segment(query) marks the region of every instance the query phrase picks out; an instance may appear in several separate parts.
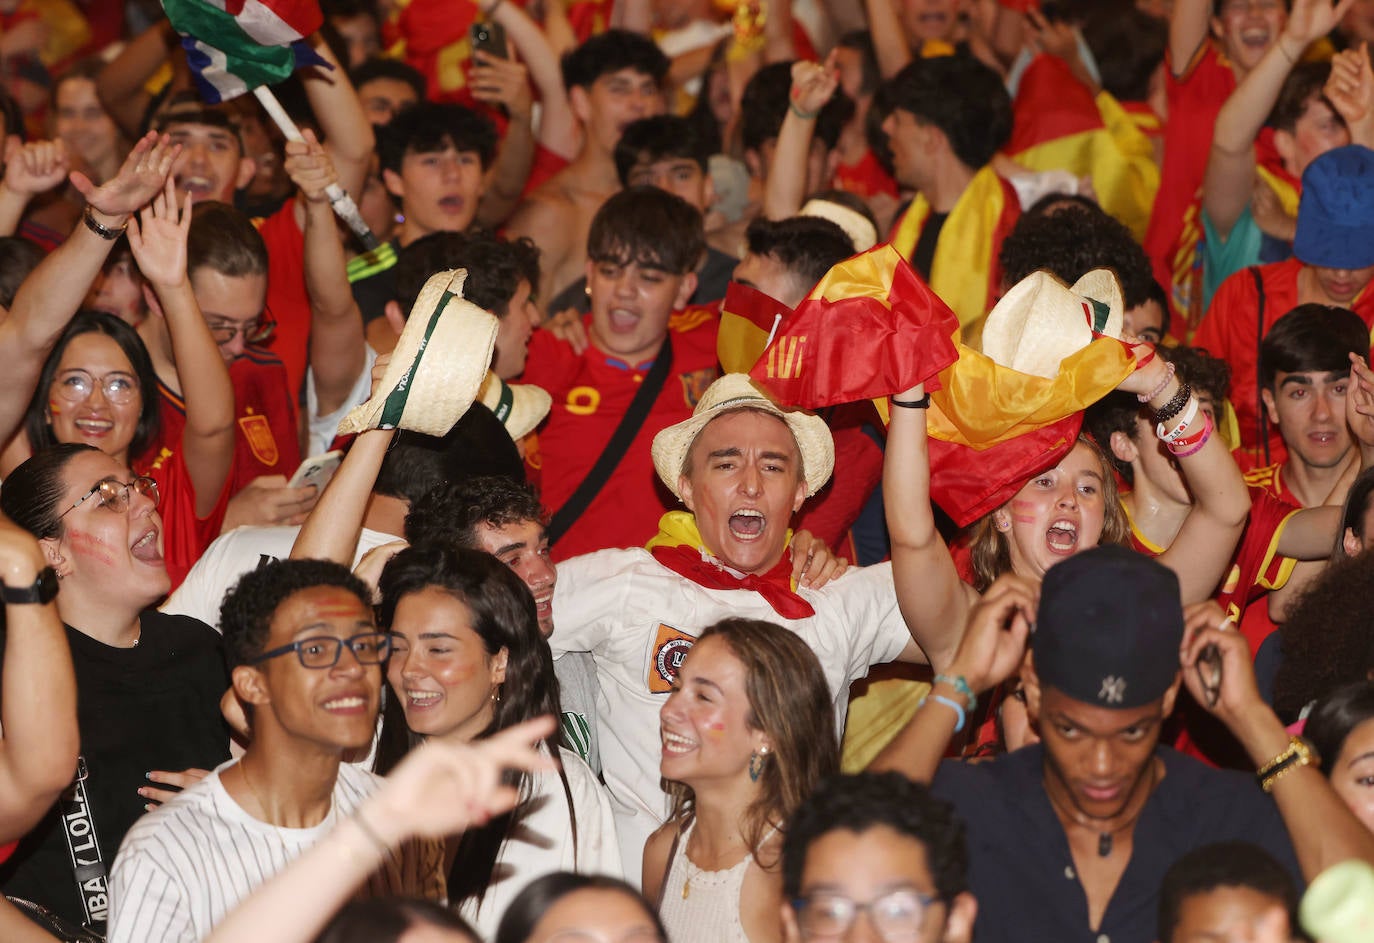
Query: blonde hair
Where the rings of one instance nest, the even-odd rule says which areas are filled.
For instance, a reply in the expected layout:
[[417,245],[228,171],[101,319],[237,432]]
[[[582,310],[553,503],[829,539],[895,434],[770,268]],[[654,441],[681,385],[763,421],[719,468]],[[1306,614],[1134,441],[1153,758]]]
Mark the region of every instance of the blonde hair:
[[[995,525],[995,511],[983,516],[971,526],[969,542],[972,568],[975,576],[974,586],[981,594],[1000,576],[1012,570],[1009,537]],[[1099,464],[1103,482],[1104,518],[1098,545],[1111,544],[1126,545],[1129,538],[1129,522],[1122,507],[1112,464],[1100,447],[1088,437],[1080,435],[1077,442],[1088,447]]]

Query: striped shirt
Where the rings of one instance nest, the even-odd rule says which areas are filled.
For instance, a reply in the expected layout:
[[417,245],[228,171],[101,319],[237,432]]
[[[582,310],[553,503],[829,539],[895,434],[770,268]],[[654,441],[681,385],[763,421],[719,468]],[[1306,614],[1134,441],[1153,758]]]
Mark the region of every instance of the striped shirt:
[[[203,939],[239,902],[329,832],[342,819],[351,814],[382,782],[378,777],[345,763],[340,766],[329,814],[318,826],[300,829],[280,828],[257,820],[240,807],[220,783],[220,774],[232,765],[230,761],[156,811],[141,818],[127,834],[111,869],[109,943],[196,941]],[[369,878],[359,897],[416,896],[438,901],[445,900],[442,842],[412,842],[389,854],[382,867]]]

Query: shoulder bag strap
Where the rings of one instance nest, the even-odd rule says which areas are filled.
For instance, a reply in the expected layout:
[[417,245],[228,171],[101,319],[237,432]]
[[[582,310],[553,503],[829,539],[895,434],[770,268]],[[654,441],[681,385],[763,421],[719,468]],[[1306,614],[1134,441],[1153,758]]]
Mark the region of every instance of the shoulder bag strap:
[[548,542],[553,545],[573,526],[604,486],[643,425],[671,370],[672,358],[671,334],[665,337],[652,367],[642,382],[631,403],[597,461],[571,496],[553,515],[547,530]]
[[1270,455],[1269,436],[1267,426],[1267,413],[1262,394],[1263,388],[1261,363],[1262,343],[1265,334],[1264,325],[1266,301],[1266,294],[1261,273],[1257,265],[1247,268],[1253,279],[1257,293],[1256,342],[1255,360],[1256,382],[1256,403],[1260,444],[1264,457],[1264,465],[1270,465]]
[[107,872],[97,834],[86,786],[89,775],[84,756],[79,756],[77,777],[74,782],[62,795],[58,804],[64,834],[78,894],[82,903],[86,927],[103,935],[108,915],[109,902]]

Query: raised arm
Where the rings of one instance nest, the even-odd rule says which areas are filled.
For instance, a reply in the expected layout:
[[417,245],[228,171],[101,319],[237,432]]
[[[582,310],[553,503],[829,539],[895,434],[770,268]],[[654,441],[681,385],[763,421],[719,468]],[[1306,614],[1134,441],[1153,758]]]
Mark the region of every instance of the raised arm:
[[[46,604],[6,604],[3,679],[0,708],[3,737],[0,741],[0,843],[23,836],[50,808],[75,775],[79,743],[76,715],[76,681],[65,632],[53,601]],[[36,539],[0,514],[0,582],[13,589],[30,588],[47,563]]]
[[229,474],[235,450],[235,399],[229,372],[196,301],[187,273],[187,243],[192,213],[189,192],[178,216],[174,184],[168,179],[164,191],[143,214],[143,219],[130,219],[128,237],[133,257],[153,290],[165,320],[185,404],[186,421],[181,440],[182,453],[194,491],[197,517],[207,517],[218,503]]
[[0,235],[11,236],[17,232],[24,213],[30,201],[36,196],[50,190],[66,181],[70,163],[65,145],[60,139],[22,143],[17,136],[10,136],[5,140],[4,158],[5,164],[4,177],[0,184]]
[[[376,142],[372,126],[344,68],[339,64],[322,38],[317,33],[311,40],[312,48],[334,67],[331,71],[318,68],[305,70],[303,83],[308,100],[324,139],[324,145],[335,167],[340,185],[356,201],[360,201]],[[304,227],[303,210],[298,210],[297,222]]]
[[106,64],[99,74],[96,84],[98,97],[106,110],[127,136],[132,137],[138,133],[152,98],[144,86],[168,60],[170,53],[178,44],[178,35],[168,20],[163,19],[128,42],[115,57]]
[[1203,187],[1203,208],[1216,231],[1224,237],[1228,236],[1250,201],[1255,181],[1254,141],[1277,100],[1287,76],[1309,44],[1332,29],[1341,14],[1331,7],[1331,0],[1294,0],[1292,11],[1281,35],[1226,101],[1217,117]]
[[471,825],[484,823],[512,808],[519,797],[516,789],[504,784],[504,771],[546,772],[555,769],[553,760],[541,754],[534,745],[554,729],[554,718],[543,717],[510,727],[486,739],[467,744],[442,743],[434,739],[411,752],[374,794],[366,799],[350,817],[341,821],[329,834],[248,897],[216,926],[204,943],[293,943],[314,938],[360,884],[406,841],[414,837],[441,839],[460,834]]
[[838,87],[838,73],[835,67],[836,52],[832,50],[824,64],[802,61],[793,62],[789,106],[778,136],[771,163],[767,170],[764,212],[766,218],[775,220],[790,217],[799,212],[806,196],[807,165],[817,117]]
[[[1219,433],[1202,431],[1212,423],[1191,395],[1181,411],[1175,409],[1165,423],[1172,432],[1189,415],[1192,420],[1183,428],[1175,456],[1195,502],[1171,546],[1158,559],[1179,577],[1181,597],[1186,605],[1210,598],[1226,571],[1249,514],[1250,500],[1243,478]],[[1167,371],[1164,361],[1157,356],[1125,379],[1118,389],[1149,397],[1147,405],[1156,413],[1174,400],[1183,387],[1178,378]]]
[[341,407],[366,363],[366,349],[363,320],[347,281],[345,255],[325,188],[338,180],[332,164],[312,131],[305,130],[303,142],[287,142],[285,169],[305,199],[306,217],[304,233],[304,275],[311,306],[310,369],[320,415],[329,415]]
[[1212,0],[1175,0],[1169,22],[1169,50],[1170,67],[1177,78],[1185,74],[1209,36]]
[[913,636],[936,633],[951,625],[963,624],[978,594],[960,579],[951,554],[937,530],[930,500],[930,472],[925,409],[898,406],[897,402],[920,402],[925,395],[923,384],[893,398],[884,465],[883,490],[891,549],[894,584],[901,612]]
[[[1285,727],[1258,693],[1251,656],[1242,634],[1218,629],[1221,613],[1216,606],[1190,610],[1182,658],[1182,675],[1197,704],[1208,704],[1196,666],[1203,649],[1213,644],[1221,655],[1221,689],[1214,708],[1209,708],[1227,727],[1240,743],[1258,771],[1289,749],[1291,738]],[[1268,787],[1286,826],[1304,876],[1309,881],[1333,864],[1355,857],[1374,864],[1374,835],[1354,816],[1316,765],[1297,765],[1271,782]]]
[[151,132],[137,143],[114,179],[97,188],[84,174],[73,172],[69,180],[86,199],[89,211],[88,224],[78,225],[64,243],[48,255],[19,287],[8,317],[0,326],[0,389],[0,440],[8,441],[21,422],[46,357],[83,300],[113,245],[113,240],[97,234],[97,228],[116,235],[133,214],[161,190],[180,147]]
[[[485,5],[484,16],[504,27],[514,48],[524,63],[542,104],[537,142],[547,149],[569,160],[576,156],[580,138],[578,123],[569,106],[563,82],[558,53],[549,36],[519,5],[502,1]],[[558,19],[554,3],[546,3],[546,22]],[[556,8],[561,13],[560,3]]]
[[913,60],[913,54],[899,18],[894,0],[863,0],[869,26],[869,32],[873,42],[880,74],[884,80],[894,76]]
[[867,767],[874,771],[895,770],[921,783],[931,781],[954,733],[971,707],[967,696],[957,683],[961,678],[968,689],[979,696],[1015,673],[1022,662],[1038,604],[1039,584],[1014,574],[1005,574],[993,583],[971,611],[958,648],[947,670],[938,676],[926,701],[903,729]]
[[484,226],[496,228],[504,222],[521,198],[533,164],[535,142],[531,122],[532,97],[526,67],[517,61],[476,51],[470,78],[470,88],[474,99],[487,105],[504,107],[509,119],[494,162],[488,173],[488,180],[478,208],[477,219]]
[[1351,143],[1374,148],[1374,72],[1371,68],[1369,50],[1365,44],[1358,49],[1345,50],[1333,57],[1331,74],[1324,89],[1325,95],[1350,130]]
[[[302,526],[291,552],[291,559],[311,558],[331,560],[351,567],[355,555],[368,501],[393,435],[393,430],[371,429],[358,436],[312,511]],[[388,354],[379,357],[373,371],[374,381],[381,376],[389,359]]]

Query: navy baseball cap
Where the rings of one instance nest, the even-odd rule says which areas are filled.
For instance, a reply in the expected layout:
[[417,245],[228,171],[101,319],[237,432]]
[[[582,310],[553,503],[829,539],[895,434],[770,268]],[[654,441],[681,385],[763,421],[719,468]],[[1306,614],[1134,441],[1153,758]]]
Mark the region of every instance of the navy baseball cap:
[[1179,583],[1174,572],[1151,558],[1124,547],[1109,545],[1087,549],[1050,568],[1044,577],[1032,646],[1035,671],[1042,685],[1053,687],[1080,702],[1117,709],[1140,707],[1164,695],[1179,672],[1184,625]]
[[1293,253],[1304,264],[1328,268],[1351,270],[1374,266],[1374,151],[1359,145],[1349,145],[1328,151],[1310,162],[1302,177],[1302,193],[1299,204]]

